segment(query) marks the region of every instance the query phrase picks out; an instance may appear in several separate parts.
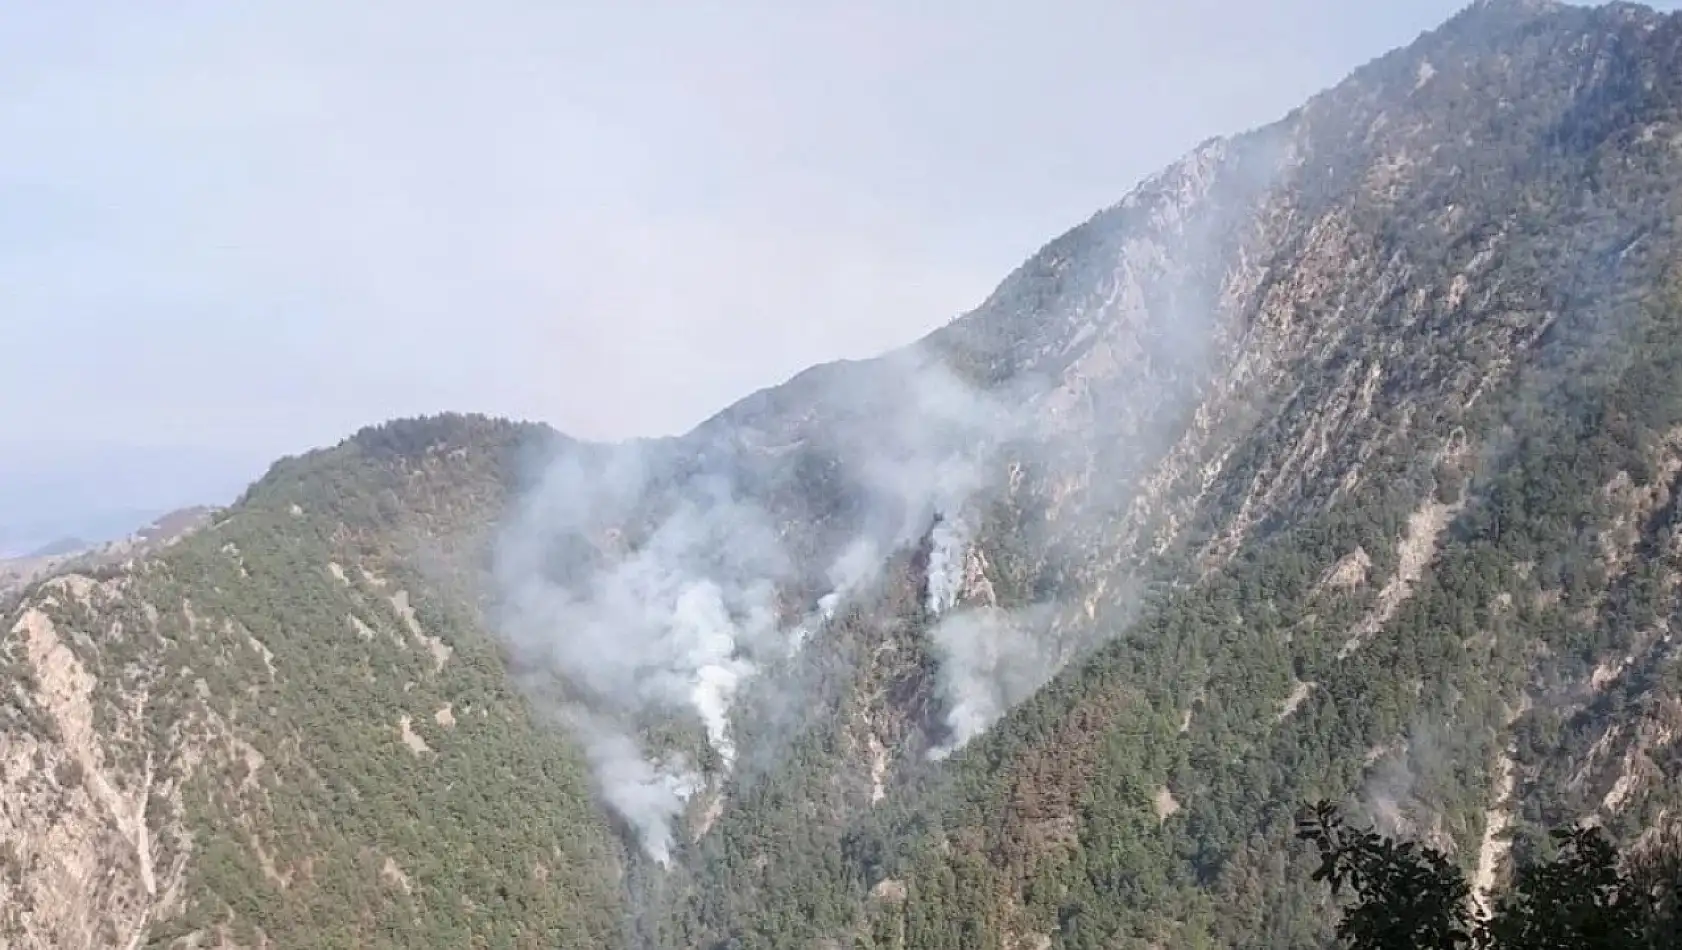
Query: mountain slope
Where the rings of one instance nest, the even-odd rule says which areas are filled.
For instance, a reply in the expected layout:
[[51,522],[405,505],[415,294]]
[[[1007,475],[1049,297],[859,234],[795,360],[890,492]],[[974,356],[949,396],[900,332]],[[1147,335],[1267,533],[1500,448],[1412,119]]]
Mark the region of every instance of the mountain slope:
[[[1487,875],[1498,870],[1504,821],[1519,831],[1595,812],[1631,832],[1673,815],[1674,697],[1667,635],[1675,564],[1661,557],[1675,472],[1674,363],[1678,20],[1637,9],[1485,3],[1353,77],[1273,127],[1206,147],[1038,254],[979,309],[924,345],[983,393],[1005,387],[1027,409],[1002,437],[972,502],[988,525],[967,548],[972,600],[1048,608],[1039,643],[1109,645],[1036,696],[924,793],[919,765],[892,760],[886,804],[829,803],[833,821],[812,825],[811,792],[757,797],[704,863],[689,927],[667,940],[779,946],[872,933],[886,946],[1070,945],[1296,945],[1321,939],[1326,914],[1287,838],[1293,806],[1317,795],[1355,795],[1375,814],[1449,843]],[[882,684],[872,669],[805,737],[812,750],[764,784],[773,788],[871,788],[883,769],[880,755],[927,725],[921,704],[940,705],[941,623],[915,608],[896,612],[901,675]],[[728,414],[709,430],[735,433],[751,471],[753,445],[804,446],[786,467],[815,469],[851,406],[884,386],[841,366]],[[1636,724],[1591,698],[1618,670],[1635,671]],[[1044,657],[1000,639],[987,677]],[[900,414],[918,415],[915,400],[887,398]]]
[[1381,824],[1450,848],[1485,887],[1549,825],[1589,816],[1632,838],[1678,818],[1682,682],[1672,643],[1682,581],[1682,306],[1676,222],[1682,180],[1682,19],[1642,9],[1485,0],[1265,128],[1205,145],[1033,256],[978,308],[901,354],[816,367],[674,439],[604,447],[470,416],[391,424],[275,469],[211,525],[160,553],[25,590],[0,641],[12,685],[1,749],[7,935],[24,946],[484,945],[952,948],[1323,946],[1331,914],[1289,829],[1302,801],[1344,797]]
[[372,429],[329,451],[282,462],[214,523],[157,556],[88,574],[62,574],[34,588],[8,623],[3,833],[8,871],[3,909],[7,942],[18,946],[466,946],[476,939],[506,946],[612,945],[622,923],[611,878],[616,849],[592,814],[577,759],[536,725],[509,686],[464,582],[477,568],[477,542],[509,489],[517,446],[542,434],[503,423],[449,417]]

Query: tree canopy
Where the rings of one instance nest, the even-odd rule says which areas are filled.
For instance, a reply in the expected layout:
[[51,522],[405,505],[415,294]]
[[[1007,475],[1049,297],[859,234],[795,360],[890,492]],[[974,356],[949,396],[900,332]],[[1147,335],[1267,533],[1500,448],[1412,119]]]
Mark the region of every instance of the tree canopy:
[[1307,810],[1299,822],[1298,837],[1313,842],[1322,860],[1312,879],[1327,883],[1334,898],[1349,897],[1336,933],[1343,945],[1355,950],[1658,950],[1682,944],[1682,836],[1672,831],[1620,853],[1598,827],[1580,826],[1552,830],[1553,855],[1516,868],[1508,887],[1479,901],[1459,868],[1442,851],[1414,842],[1405,842],[1346,824],[1335,805],[1322,801]]

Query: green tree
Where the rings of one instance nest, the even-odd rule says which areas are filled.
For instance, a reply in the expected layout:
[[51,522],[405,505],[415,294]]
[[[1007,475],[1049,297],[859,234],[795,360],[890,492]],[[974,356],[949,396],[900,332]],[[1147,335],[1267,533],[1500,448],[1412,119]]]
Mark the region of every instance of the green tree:
[[1676,945],[1682,926],[1677,910],[1682,887],[1682,839],[1673,834],[1646,848],[1623,856],[1598,828],[1580,827],[1551,831],[1557,853],[1550,859],[1517,868],[1511,886],[1496,899],[1488,916],[1478,915],[1464,874],[1439,850],[1348,826],[1332,803],[1321,802],[1308,809],[1298,823],[1298,837],[1313,842],[1322,860],[1312,879],[1328,884],[1335,898],[1348,893],[1352,898],[1337,928],[1337,937],[1352,950],[1658,950]]

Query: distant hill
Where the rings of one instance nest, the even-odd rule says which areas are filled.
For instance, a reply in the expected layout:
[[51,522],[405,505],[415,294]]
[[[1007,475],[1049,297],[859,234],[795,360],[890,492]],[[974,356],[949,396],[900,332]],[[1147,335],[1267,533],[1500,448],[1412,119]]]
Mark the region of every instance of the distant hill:
[[216,509],[200,506],[167,513],[127,535],[107,542],[90,544],[77,539],[63,539],[22,557],[0,559],[0,599],[43,577],[62,571],[99,569],[158,552],[208,523]]
[[66,555],[92,546],[90,542],[79,538],[61,538],[22,555],[22,559],[38,559]]
[[66,539],[80,539],[91,545],[115,540],[174,510],[201,504],[222,505],[232,501],[264,468],[268,459],[253,459],[240,452],[227,452],[191,447],[9,444],[0,446],[0,556],[28,556]]

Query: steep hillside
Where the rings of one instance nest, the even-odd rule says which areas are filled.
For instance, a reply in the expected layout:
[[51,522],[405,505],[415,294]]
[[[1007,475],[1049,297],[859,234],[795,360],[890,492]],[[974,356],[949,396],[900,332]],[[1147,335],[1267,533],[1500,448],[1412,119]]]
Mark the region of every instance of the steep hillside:
[[[542,629],[643,631],[598,644],[660,685],[651,687],[510,621],[503,632],[575,690],[553,701],[617,754],[595,760],[605,799],[672,869],[631,878],[651,945],[966,947],[1317,945],[1329,915],[1288,832],[1301,801],[1347,795],[1380,821],[1453,848],[1482,883],[1498,879],[1510,848],[1536,848],[1535,827],[1592,815],[1631,835],[1676,817],[1676,678],[1669,631],[1677,569],[1667,539],[1678,464],[1676,238],[1682,22],[1639,8],[1486,2],[1361,71],[1273,126],[1208,144],[1036,255],[979,308],[907,353],[879,361],[822,367],[731,409],[679,443],[594,468],[563,465],[555,495],[599,498],[588,509],[520,518],[518,545],[616,531],[634,553],[511,573]],[[715,623],[696,623],[678,607],[693,590],[719,594]],[[644,723],[689,709],[686,738]],[[720,546],[753,556],[709,562],[701,550]]]
[[521,443],[545,439],[541,431],[478,419],[447,417],[367,430],[333,450],[282,462],[212,524],[153,557],[51,578],[25,594],[0,645],[8,685],[0,750],[0,840],[4,840],[0,942],[19,947],[260,946],[612,946],[622,925],[613,880],[617,849],[593,815],[579,765],[510,688],[474,596],[485,534],[510,488]]
[[816,367],[674,439],[604,446],[474,417],[395,423],[275,468],[238,503],[177,545],[127,563],[41,581],[21,594],[0,645],[9,675],[0,812],[6,933],[20,946],[517,946],[992,948],[1323,946],[1332,914],[1290,827],[1302,802],[1343,798],[1378,823],[1449,849],[1486,889],[1552,825],[1588,817],[1634,839],[1682,816],[1682,678],[1672,632],[1682,605],[1682,244],[1682,19],[1623,4],[1590,10],[1522,0],[1485,0],[1263,129],[1206,144],[1034,255],[978,308],[900,354]]

